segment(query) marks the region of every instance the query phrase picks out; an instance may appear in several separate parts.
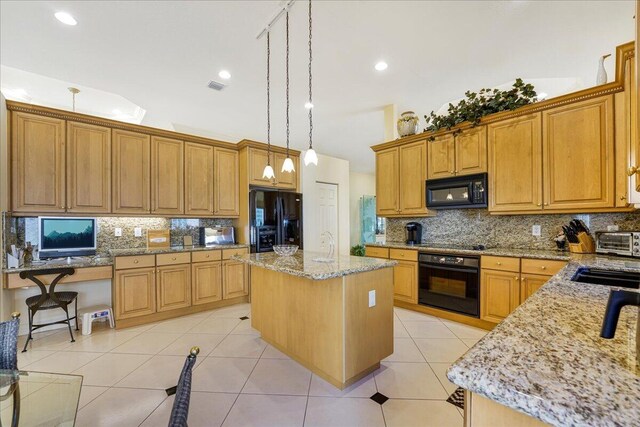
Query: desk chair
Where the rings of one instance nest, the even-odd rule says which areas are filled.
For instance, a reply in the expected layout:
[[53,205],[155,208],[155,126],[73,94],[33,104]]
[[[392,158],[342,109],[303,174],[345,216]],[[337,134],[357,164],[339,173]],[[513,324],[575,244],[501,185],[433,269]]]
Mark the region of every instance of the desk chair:
[[20,411],[20,395],[17,359],[17,346],[19,326],[19,311],[12,314],[12,320],[0,323],[0,369],[15,371],[10,375],[4,376],[0,382],[1,387],[8,387],[7,393],[0,395],[0,402],[4,401],[13,396],[12,426],[15,427],[19,425]]

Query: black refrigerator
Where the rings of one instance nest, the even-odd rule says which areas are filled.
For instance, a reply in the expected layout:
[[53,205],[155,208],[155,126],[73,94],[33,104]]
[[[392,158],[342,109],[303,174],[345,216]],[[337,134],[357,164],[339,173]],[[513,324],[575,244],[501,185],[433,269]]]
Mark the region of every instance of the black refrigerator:
[[301,250],[303,245],[302,198],[302,194],[282,191],[256,190],[250,190],[250,249],[252,253],[273,251],[273,245],[286,244],[298,245]]

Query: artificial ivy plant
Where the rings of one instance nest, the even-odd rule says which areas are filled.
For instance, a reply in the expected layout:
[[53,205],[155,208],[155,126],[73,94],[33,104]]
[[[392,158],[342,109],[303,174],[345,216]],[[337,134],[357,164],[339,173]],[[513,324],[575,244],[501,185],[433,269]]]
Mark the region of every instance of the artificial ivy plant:
[[466,99],[461,100],[456,106],[450,103],[448,109],[448,114],[444,115],[436,115],[433,111],[428,115],[424,115],[427,125],[424,131],[436,131],[441,129],[445,129],[449,130],[453,127],[464,122],[469,122],[474,126],[478,125],[482,117],[491,114],[503,111],[514,110],[525,105],[530,104],[537,101],[537,95],[532,84],[525,83],[521,78],[517,78],[510,90],[503,91],[498,89],[481,89],[478,93],[469,91],[465,92]]

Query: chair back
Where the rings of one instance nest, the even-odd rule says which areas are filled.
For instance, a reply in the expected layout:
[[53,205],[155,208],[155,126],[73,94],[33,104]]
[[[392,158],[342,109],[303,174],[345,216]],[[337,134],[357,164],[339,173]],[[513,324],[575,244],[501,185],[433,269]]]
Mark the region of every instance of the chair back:
[[187,420],[188,416],[190,399],[192,376],[192,369],[199,351],[199,347],[193,347],[187,357],[180,376],[176,391],[175,398],[168,426],[171,427],[187,427]]
[[20,313],[15,311],[12,315],[12,320],[7,321],[0,323],[0,369],[11,370],[17,370],[17,346],[19,326],[19,319]]

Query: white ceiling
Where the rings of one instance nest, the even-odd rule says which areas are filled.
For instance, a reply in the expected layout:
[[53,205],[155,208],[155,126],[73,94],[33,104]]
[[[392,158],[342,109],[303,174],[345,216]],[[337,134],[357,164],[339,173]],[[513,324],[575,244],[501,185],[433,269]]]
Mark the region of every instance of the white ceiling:
[[[634,38],[634,1],[482,1],[472,2],[366,1],[319,1],[314,1],[314,146],[319,152],[349,160],[353,171],[373,172],[375,159],[368,146],[384,141],[383,105],[396,103],[399,111],[414,110],[421,116],[449,101],[461,97],[466,90],[502,84],[518,77],[551,81],[570,79],[584,86],[593,86],[599,56]],[[4,1],[0,2],[0,64],[17,69],[117,95],[147,111],[142,124],[235,141],[245,138],[264,141],[266,132],[265,93],[265,39],[255,40],[255,36],[275,11],[278,1],[132,1],[128,2],[90,1]],[[303,108],[307,91],[307,3],[299,0],[291,10],[291,144],[295,149],[304,149],[308,143],[307,111]],[[272,141],[284,145],[284,19],[272,33]],[[205,86],[222,69],[230,70],[232,76],[223,92],[212,91]],[[76,27],[65,26],[53,18],[53,14],[61,9],[70,13],[79,21]],[[373,65],[383,58],[390,66],[385,72],[375,72]],[[613,60],[607,68],[612,76]]]

